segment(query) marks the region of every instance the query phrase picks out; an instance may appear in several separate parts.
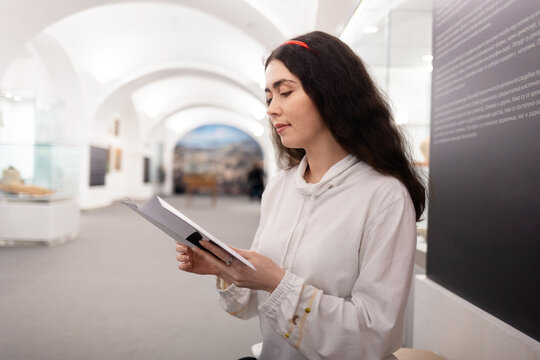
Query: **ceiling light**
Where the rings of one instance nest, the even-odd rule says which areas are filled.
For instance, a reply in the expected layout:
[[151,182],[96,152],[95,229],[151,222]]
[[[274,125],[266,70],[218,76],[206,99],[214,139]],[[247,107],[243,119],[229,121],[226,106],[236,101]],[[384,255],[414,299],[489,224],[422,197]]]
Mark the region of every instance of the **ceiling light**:
[[158,109],[155,109],[151,110],[145,110],[144,112],[148,117],[152,117],[152,118],[157,116],[159,114],[159,110]]
[[366,34],[377,33],[378,31],[378,27],[374,26],[364,26],[363,31]]
[[7,91],[2,94],[4,97],[9,99],[13,97],[13,94],[11,92],[7,92]]
[[431,62],[433,60],[433,56],[429,54],[422,56],[422,60],[425,62]]
[[22,97],[19,95],[15,95],[13,98],[14,101],[18,101],[17,102],[22,100]]

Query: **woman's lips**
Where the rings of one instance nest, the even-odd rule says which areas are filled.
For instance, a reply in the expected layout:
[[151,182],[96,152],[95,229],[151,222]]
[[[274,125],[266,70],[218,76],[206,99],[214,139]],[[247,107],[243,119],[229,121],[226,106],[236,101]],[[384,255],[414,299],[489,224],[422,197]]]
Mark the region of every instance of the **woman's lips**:
[[275,127],[278,134],[282,132],[289,127],[291,126],[288,124],[276,124]]

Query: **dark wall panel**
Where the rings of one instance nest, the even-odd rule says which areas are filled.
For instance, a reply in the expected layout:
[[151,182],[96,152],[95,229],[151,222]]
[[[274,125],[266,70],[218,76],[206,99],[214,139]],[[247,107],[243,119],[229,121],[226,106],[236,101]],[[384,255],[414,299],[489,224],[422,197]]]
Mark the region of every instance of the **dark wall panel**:
[[108,150],[100,147],[90,146],[90,169],[89,186],[101,186],[105,185],[105,177],[107,170],[107,166],[108,162],[109,154]]
[[150,158],[148,157],[144,157],[143,160],[143,182],[145,183],[149,183],[150,181],[150,163],[151,165]]
[[433,45],[434,57],[430,162],[430,191],[427,272],[429,277],[502,320],[540,341],[540,93],[540,0],[501,1],[495,0],[438,0],[434,2]]

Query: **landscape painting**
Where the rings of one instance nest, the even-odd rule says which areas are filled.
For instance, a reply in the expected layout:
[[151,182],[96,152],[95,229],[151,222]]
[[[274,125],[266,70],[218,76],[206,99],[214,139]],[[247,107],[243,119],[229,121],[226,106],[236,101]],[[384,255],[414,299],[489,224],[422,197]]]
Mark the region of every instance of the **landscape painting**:
[[185,179],[195,176],[206,178],[210,181],[217,181],[218,193],[233,195],[247,194],[249,190],[247,178],[249,172],[255,166],[261,166],[263,157],[262,150],[258,143],[246,133],[234,127],[216,124],[202,126],[192,131],[179,140],[174,151],[174,192],[179,193],[184,192],[186,186]]

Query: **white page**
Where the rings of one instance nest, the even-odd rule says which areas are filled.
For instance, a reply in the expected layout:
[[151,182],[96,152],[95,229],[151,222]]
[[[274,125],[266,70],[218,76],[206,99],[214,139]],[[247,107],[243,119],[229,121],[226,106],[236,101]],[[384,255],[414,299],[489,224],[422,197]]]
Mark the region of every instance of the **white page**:
[[177,241],[187,246],[192,247],[197,246],[186,239],[196,231],[202,236],[202,240],[209,240],[243,263],[250,267],[251,269],[256,270],[252,264],[247,260],[213,235],[211,234],[158,196],[157,195],[141,206],[138,205],[127,198],[121,202],[126,205],[138,213]]

